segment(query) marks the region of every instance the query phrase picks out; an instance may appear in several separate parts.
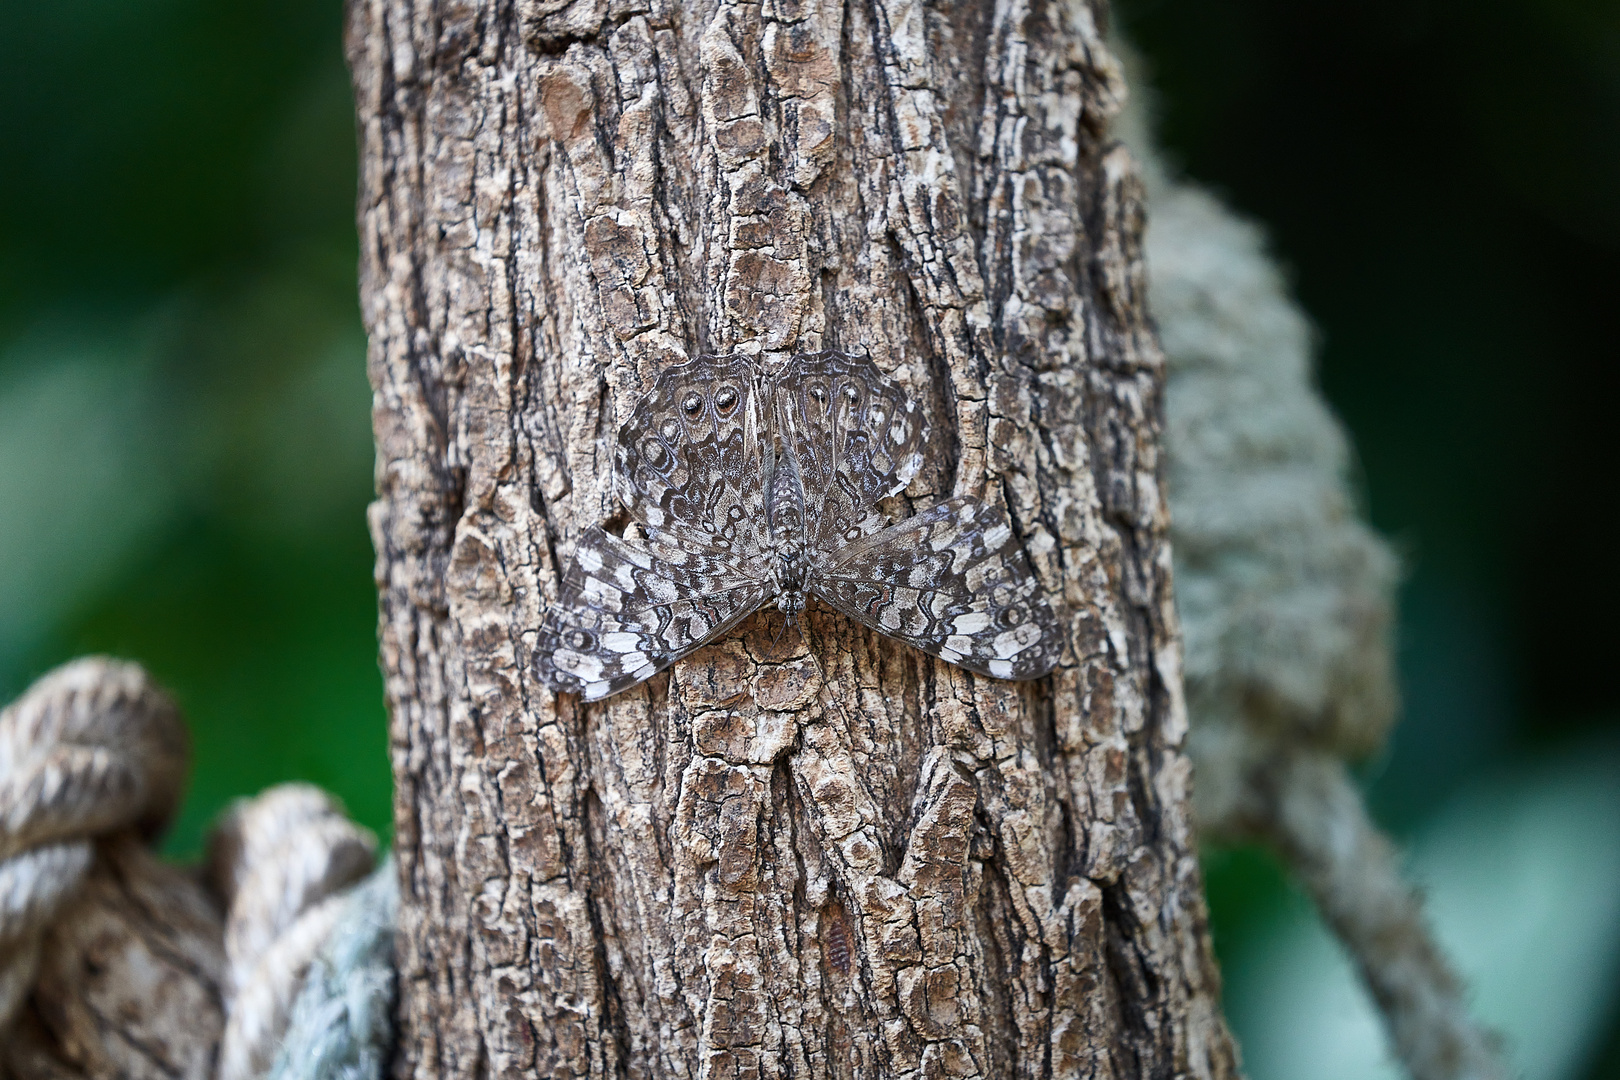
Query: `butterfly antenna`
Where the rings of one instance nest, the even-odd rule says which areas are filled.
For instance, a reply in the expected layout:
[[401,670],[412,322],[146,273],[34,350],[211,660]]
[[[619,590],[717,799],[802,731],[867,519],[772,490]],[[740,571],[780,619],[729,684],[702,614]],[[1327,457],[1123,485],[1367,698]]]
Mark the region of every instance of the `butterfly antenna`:
[[838,714],[847,730],[852,728],[849,716],[844,711],[838,700],[838,694],[834,692],[834,685],[828,672],[819,660],[818,649],[809,625],[809,618],[798,620],[801,632],[805,638],[809,654],[822,679],[822,690],[819,696],[825,708],[826,703],[830,703],[834,712]]

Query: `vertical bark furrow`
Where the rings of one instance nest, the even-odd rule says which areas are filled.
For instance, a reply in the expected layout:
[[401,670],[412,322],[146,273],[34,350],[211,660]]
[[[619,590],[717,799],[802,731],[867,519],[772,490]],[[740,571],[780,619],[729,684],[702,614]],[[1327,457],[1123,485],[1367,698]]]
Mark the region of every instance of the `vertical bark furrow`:
[[[1123,89],[1084,0],[925,5],[918,0],[724,0],[679,8],[663,0],[517,0],[514,5],[353,0],[350,50],[361,117],[363,277],[379,450],[374,526],[398,789],[397,842],[407,885],[402,916],[402,1076],[1232,1076],[1185,815],[1184,723],[1157,457],[1161,363],[1142,308],[1139,199],[1129,161],[1104,134]],[[768,361],[824,346],[865,347],[927,410],[934,435],[924,470],[891,509],[897,517],[958,492],[1005,500],[1040,574],[1071,620],[1070,650],[1058,672],[1038,684],[999,683],[944,665],[819,609],[778,643],[779,616],[761,616],[640,688],[592,707],[555,696],[530,673],[533,638],[575,535],[618,514],[611,480],[613,432],[657,371],[698,352],[749,351]]]

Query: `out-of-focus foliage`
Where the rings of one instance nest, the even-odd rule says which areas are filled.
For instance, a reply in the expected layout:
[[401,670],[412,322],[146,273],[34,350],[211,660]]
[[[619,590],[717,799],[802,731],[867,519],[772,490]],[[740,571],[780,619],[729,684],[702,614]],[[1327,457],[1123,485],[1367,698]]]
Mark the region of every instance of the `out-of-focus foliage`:
[[[1323,4],[1260,0],[1120,0],[1120,16],[1157,84],[1162,139],[1187,172],[1266,225],[1323,337],[1323,386],[1356,437],[1373,522],[1405,547],[1409,576],[1402,613],[1404,715],[1390,752],[1366,773],[1379,818],[1414,847],[1414,868],[1487,1019],[1505,1026],[1534,1077],[1620,1076],[1620,1041],[1613,1029],[1615,954],[1612,803],[1603,796],[1617,752],[1602,732],[1620,712],[1613,658],[1620,653],[1619,444],[1611,414],[1620,390],[1620,7],[1609,0]],[[96,649],[143,661],[186,705],[197,747],[193,783],[172,847],[188,852],[224,801],[283,779],[308,778],[341,795],[364,823],[387,831],[388,780],[365,506],[371,487],[368,399],[355,299],[354,142],[337,0],[70,0],[0,7],[0,695],[10,697],[58,660]],[[1265,856],[1237,850],[1210,859],[1217,942],[1255,1080],[1318,1068],[1346,1029],[1356,1047],[1338,1075],[1368,1076],[1381,1056],[1343,965]]]
[[[1620,561],[1611,554],[1620,519],[1620,442],[1611,413],[1620,394],[1620,303],[1620,6],[1606,0],[1321,4],[1258,0],[1117,0],[1120,24],[1147,62],[1163,144],[1183,171],[1265,225],[1321,335],[1321,383],[1356,440],[1372,521],[1404,549],[1400,666],[1405,707],[1389,751],[1365,769],[1377,817],[1413,850],[1413,877],[1430,892],[1436,928],[1470,981],[1481,1016],[1504,1031],[1516,1064],[1537,1079],[1620,1076],[1620,915],[1613,847],[1620,832],[1620,779],[1620,690],[1611,674],[1620,645]],[[1214,853],[1208,862],[1216,931],[1235,1022],[1253,1078],[1393,1076],[1371,1015],[1343,959],[1266,856],[1246,850]]]
[[355,292],[354,127],[341,51],[339,3],[199,0],[0,6],[0,205],[6,208],[0,236],[0,694],[10,699],[41,671],[78,652],[105,651],[140,660],[179,697],[196,743],[192,786],[170,847],[189,852],[225,800],[291,777],[309,778],[340,795],[364,823],[387,832],[389,785],[365,506],[372,488],[369,398]]

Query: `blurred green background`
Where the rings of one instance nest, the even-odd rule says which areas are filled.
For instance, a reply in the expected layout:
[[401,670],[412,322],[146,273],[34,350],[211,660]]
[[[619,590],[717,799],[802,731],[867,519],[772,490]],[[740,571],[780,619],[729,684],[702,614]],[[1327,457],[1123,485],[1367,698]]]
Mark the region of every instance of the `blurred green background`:
[[0,469],[0,693],[7,701],[41,672],[72,655],[99,650],[140,660],[177,695],[191,722],[195,747],[191,788],[169,848],[180,855],[197,851],[206,825],[228,798],[299,776],[337,792],[361,821],[387,835],[390,789],[376,638],[376,602],[364,509],[372,491],[369,397],[356,295],[355,134],[341,47],[341,4],[256,0],[68,0],[63,4],[0,4]]
[[[1322,385],[1356,437],[1371,516],[1406,556],[1400,648],[1406,713],[1389,752],[1363,772],[1377,816],[1407,847],[1441,933],[1527,1078],[1620,1078],[1620,688],[1619,440],[1612,416],[1620,380],[1620,4],[1580,0],[1304,4],[1267,0],[1123,0],[1118,15],[1151,67],[1164,141],[1183,170],[1268,227],[1322,336]],[[368,397],[355,295],[354,140],[336,0],[67,0],[0,8],[0,576],[0,694],[8,700],[56,662],[92,650],[138,658],[178,695],[195,733],[193,783],[169,850],[190,855],[225,800],[287,778],[307,778],[341,795],[357,818],[387,836],[389,785],[365,505],[372,489]],[[1254,1080],[1394,1076],[1367,1004],[1303,898],[1261,851],[1212,851],[1206,863],[1231,1012]]]
[[[1620,634],[1620,422],[1620,4],[1610,0],[1370,0],[1349,5],[1270,0],[1117,0],[1119,21],[1147,61],[1162,141],[1181,170],[1266,226],[1320,335],[1320,383],[1355,438],[1370,517],[1405,557],[1399,646],[1404,712],[1388,752],[1363,770],[1374,813],[1410,853],[1410,872],[1428,893],[1435,928],[1471,986],[1477,1011],[1504,1034],[1511,1057],[1526,1078],[1620,1078]],[[1365,998],[1304,898],[1262,852],[1210,851],[1205,861],[1230,1014],[1254,1080],[1394,1077]]]

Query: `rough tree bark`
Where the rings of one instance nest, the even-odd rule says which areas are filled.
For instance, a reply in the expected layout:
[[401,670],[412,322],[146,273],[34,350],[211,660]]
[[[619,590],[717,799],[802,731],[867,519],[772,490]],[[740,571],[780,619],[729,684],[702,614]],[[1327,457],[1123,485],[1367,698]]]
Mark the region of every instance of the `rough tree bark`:
[[[402,873],[401,1076],[1233,1076],[1237,1067],[1222,1021],[1188,816],[1185,726],[1158,454],[1162,361],[1142,308],[1140,192],[1129,156],[1106,135],[1124,88],[1086,0],[705,2],[676,8],[664,0],[352,0],[350,46],[362,137],[362,290],[375,400],[379,498],[372,511],[397,792],[395,841]],[[627,408],[663,367],[700,352],[757,351],[765,362],[817,347],[865,348],[925,406],[934,444],[894,518],[962,492],[1004,499],[1042,579],[1066,610],[1070,648],[1058,672],[1032,685],[977,678],[814,609],[808,638],[774,645],[762,617],[638,689],[589,708],[536,682],[529,648],[574,536],[615,514],[610,444]]]

